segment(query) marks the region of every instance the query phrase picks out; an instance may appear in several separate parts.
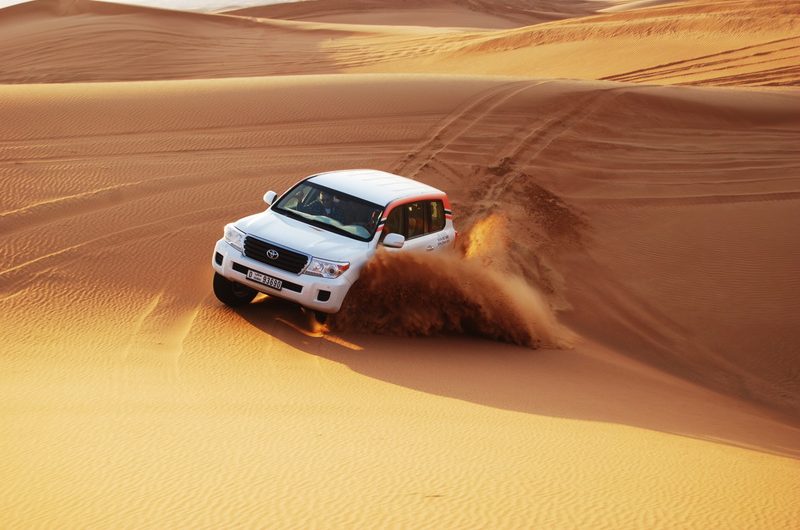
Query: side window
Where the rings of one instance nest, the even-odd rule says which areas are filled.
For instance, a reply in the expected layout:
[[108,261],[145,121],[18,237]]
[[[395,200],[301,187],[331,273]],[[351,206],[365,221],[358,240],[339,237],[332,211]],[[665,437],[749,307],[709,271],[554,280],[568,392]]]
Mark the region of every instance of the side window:
[[434,200],[429,202],[430,216],[430,232],[436,232],[444,229],[446,222],[443,203],[441,200]]
[[407,222],[406,239],[410,239],[426,233],[426,226],[425,203],[420,201],[403,206],[405,207],[407,216],[406,220]]
[[404,207],[397,207],[392,210],[387,218],[382,231],[380,239],[381,241],[390,233],[396,233],[404,235],[403,222]]
[[444,229],[446,222],[443,202],[439,200],[431,200],[429,201],[418,201],[397,206],[390,213],[385,223],[380,240],[390,233],[397,233],[403,235],[407,240],[416,237]]

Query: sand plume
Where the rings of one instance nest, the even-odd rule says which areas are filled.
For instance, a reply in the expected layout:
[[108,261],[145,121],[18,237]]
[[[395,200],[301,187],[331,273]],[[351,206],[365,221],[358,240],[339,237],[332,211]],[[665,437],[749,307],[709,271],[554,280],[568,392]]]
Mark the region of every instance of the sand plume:
[[516,268],[509,263],[509,240],[506,230],[506,222],[501,216],[493,215],[481,220],[464,236],[467,241],[460,250],[440,254],[379,252],[371,260],[352,289],[342,311],[331,318],[332,329],[365,331],[382,334],[427,336],[448,333],[465,333],[530,347],[568,347],[572,334],[559,324],[546,299],[538,289],[513,272]]

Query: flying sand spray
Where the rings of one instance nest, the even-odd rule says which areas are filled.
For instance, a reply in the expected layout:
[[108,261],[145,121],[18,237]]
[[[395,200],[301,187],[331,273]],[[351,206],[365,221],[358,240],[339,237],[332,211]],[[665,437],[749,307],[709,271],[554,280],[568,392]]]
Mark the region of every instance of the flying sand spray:
[[553,311],[541,292],[515,272],[507,251],[510,242],[506,220],[494,214],[477,222],[467,233],[460,247],[451,252],[433,253],[393,253],[379,251],[361,273],[358,282],[353,286],[341,311],[329,319],[329,329],[409,336],[425,336],[452,333],[466,333],[529,347],[569,347],[574,335],[557,321]]

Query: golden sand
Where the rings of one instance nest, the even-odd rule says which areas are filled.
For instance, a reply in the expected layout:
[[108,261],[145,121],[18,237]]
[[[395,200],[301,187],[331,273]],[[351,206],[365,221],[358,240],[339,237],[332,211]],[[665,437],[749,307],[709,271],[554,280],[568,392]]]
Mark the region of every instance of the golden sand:
[[[232,527],[589,528],[794,528],[800,519],[799,328],[800,112],[796,62],[797,8],[794,2],[703,1],[682,2],[543,2],[537,9],[500,11],[490,3],[430,2],[421,13],[378,2],[311,2],[236,14],[195,14],[92,2],[39,1],[0,10],[0,238],[0,528]],[[448,190],[468,256],[533,288],[570,336],[559,348],[531,349],[468,335],[403,336],[412,308],[375,334],[349,328],[316,329],[298,308],[267,296],[236,312],[219,304],[211,292],[211,250],[225,223],[263,208],[260,197],[318,170],[370,167],[397,172]],[[436,286],[475,280],[450,271]]]

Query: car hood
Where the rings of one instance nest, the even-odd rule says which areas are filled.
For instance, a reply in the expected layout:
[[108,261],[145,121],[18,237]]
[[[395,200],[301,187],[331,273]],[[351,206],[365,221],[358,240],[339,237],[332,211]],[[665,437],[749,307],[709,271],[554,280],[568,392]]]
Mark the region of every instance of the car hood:
[[235,223],[236,227],[249,235],[272,242],[278,245],[322,259],[351,262],[363,260],[369,249],[369,243],[359,241],[319,228],[271,211],[267,211],[244,218]]

